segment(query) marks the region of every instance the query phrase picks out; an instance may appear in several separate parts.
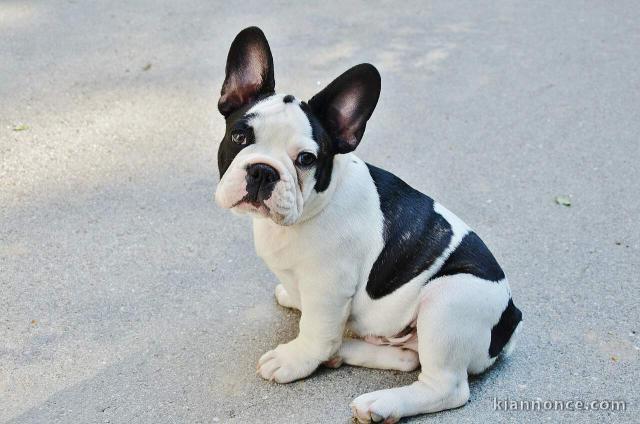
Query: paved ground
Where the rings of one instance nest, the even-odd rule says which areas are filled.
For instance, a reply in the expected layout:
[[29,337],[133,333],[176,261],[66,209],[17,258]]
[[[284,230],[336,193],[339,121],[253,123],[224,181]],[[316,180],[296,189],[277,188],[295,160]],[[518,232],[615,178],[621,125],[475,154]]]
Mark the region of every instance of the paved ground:
[[[358,153],[369,162],[386,167],[457,212],[484,237],[509,274],[514,296],[527,322],[516,354],[473,383],[470,403],[462,409],[406,422],[639,422],[640,314],[638,307],[640,139],[640,6],[635,2],[434,2],[429,5],[385,2],[381,4],[324,1],[298,9],[284,2],[231,2],[138,1],[1,2],[0,15],[0,421],[16,423],[78,423],[349,422],[348,402],[359,393],[413,382],[417,375],[352,368],[320,372],[305,381],[283,386],[263,382],[253,373],[260,354],[295,335],[298,316],[277,306],[272,296],[275,279],[253,253],[249,222],[218,209],[211,200],[217,180],[215,154],[223,123],[215,108],[228,47],[239,28],[261,25],[272,43],[279,90],[305,97],[353,64],[369,60],[381,69],[384,92]],[[628,401],[626,413],[493,411],[493,399],[620,399]],[[570,196],[571,208],[554,203],[557,195]]]

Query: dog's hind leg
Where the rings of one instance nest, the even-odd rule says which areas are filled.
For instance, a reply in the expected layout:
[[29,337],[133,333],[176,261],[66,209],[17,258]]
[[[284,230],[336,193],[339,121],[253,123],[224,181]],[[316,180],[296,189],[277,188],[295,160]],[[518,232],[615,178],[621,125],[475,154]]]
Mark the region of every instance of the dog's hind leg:
[[466,403],[469,397],[468,372],[481,372],[493,363],[495,357],[491,358],[489,354],[492,327],[496,324],[509,299],[508,283],[487,281],[465,274],[459,274],[440,278],[431,282],[425,287],[417,318],[418,350],[422,369],[417,382],[407,386],[368,393],[357,397],[351,404],[354,416],[361,422],[377,422],[394,423],[402,417],[460,407]]
[[399,421],[402,417],[454,408],[464,405],[468,401],[469,395],[469,389],[466,372],[455,372],[440,370],[436,373],[426,374],[422,371],[417,382],[407,386],[391,389],[376,391],[359,396],[351,404],[353,415],[360,423],[383,422],[389,424]]
[[[427,341],[420,338],[425,336],[419,330],[419,350],[422,369],[417,381],[410,385],[402,387],[376,391],[359,396],[351,404],[354,417],[361,423],[382,422],[389,424],[397,422],[402,417],[454,408],[464,405],[469,397],[469,388],[467,378],[467,370],[463,367],[455,367],[448,363],[447,352],[453,346],[440,335],[430,339],[430,343],[435,343],[435,346],[426,346]],[[421,321],[419,317],[418,329]]]
[[349,365],[372,368],[405,371],[411,371],[416,369],[419,365],[418,355],[415,351],[394,346],[377,345],[357,339],[345,339],[342,344],[335,357],[326,362],[324,366],[337,367],[344,363]]

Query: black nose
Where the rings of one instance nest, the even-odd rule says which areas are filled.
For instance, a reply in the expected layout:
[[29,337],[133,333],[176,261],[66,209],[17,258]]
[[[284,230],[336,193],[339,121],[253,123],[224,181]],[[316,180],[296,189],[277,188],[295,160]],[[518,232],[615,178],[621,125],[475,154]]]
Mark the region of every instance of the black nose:
[[247,184],[247,196],[248,200],[257,202],[265,200],[269,198],[276,184],[280,178],[278,173],[275,168],[263,163],[251,164],[247,169],[247,174],[246,178]]

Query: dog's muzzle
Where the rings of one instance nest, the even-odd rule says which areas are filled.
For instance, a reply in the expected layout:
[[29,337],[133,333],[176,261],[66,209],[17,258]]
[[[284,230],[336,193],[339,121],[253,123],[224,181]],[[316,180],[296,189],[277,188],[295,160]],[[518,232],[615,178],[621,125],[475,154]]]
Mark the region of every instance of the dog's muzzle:
[[281,179],[276,169],[269,165],[262,163],[255,163],[257,164],[252,164],[247,167],[246,182],[246,192],[247,190],[246,200],[253,203],[260,203],[270,198],[276,184]]

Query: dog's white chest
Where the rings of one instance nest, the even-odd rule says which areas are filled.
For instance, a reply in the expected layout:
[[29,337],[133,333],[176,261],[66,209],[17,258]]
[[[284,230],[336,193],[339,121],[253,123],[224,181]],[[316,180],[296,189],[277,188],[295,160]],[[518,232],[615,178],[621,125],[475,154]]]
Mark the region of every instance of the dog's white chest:
[[274,225],[269,219],[255,219],[253,225],[254,241],[256,252],[265,262],[271,269],[285,269],[294,267],[299,259],[297,253],[298,238],[285,227]]

